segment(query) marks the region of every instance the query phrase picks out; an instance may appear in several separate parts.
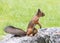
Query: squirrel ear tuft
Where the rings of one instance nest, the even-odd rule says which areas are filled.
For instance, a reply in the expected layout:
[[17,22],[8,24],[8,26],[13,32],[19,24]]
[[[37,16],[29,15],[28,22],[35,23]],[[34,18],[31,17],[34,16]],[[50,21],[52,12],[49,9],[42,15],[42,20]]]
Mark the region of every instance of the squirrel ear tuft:
[[39,12],[41,12],[39,8],[38,11]]

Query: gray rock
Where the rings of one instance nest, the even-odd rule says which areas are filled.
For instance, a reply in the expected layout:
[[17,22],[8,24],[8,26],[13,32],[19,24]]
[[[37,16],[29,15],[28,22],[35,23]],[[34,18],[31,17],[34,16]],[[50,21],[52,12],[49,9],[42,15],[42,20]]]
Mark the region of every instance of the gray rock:
[[21,37],[13,37],[15,36],[11,34],[7,34],[7,36],[5,36],[4,40],[0,41],[0,43],[60,43],[60,34],[56,34],[56,32],[60,32],[60,27],[52,27],[50,28],[45,28],[39,29],[37,34],[35,36],[31,37],[27,36]]
[[14,37],[4,40],[1,41],[1,43],[45,43],[45,42],[44,38],[40,37],[30,37],[27,36],[23,37]]

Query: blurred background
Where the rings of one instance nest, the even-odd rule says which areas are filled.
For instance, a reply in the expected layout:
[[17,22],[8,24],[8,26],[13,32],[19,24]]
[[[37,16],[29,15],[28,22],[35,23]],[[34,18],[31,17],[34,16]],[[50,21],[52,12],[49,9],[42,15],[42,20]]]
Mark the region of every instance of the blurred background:
[[39,20],[42,25],[43,28],[52,27],[60,27],[60,0],[0,0],[0,38],[7,33],[4,32],[4,29],[5,27],[10,25],[23,29],[25,32],[27,30],[27,26],[29,22],[36,13],[38,8],[40,8],[43,13],[44,11],[45,15],[45,16],[40,18],[40,20]]

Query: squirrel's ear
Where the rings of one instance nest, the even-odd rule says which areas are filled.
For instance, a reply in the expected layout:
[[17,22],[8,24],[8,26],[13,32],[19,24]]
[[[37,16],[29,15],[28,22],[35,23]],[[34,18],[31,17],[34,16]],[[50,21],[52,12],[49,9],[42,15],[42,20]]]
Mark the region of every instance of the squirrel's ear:
[[38,12],[40,12],[40,9],[38,9]]
[[38,11],[39,12],[41,12],[39,8]]

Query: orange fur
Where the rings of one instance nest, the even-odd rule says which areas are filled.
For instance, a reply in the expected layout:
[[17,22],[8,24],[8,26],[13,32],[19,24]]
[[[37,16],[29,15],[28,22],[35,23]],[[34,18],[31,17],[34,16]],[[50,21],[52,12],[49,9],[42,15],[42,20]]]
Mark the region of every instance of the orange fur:
[[39,18],[44,16],[44,13],[40,11],[40,10],[39,8],[37,13],[32,19],[29,23],[27,29],[27,34],[28,36],[32,35],[33,36],[38,32],[36,28],[35,27],[36,23],[37,24],[41,27],[40,28],[42,27],[40,23],[39,22]]

